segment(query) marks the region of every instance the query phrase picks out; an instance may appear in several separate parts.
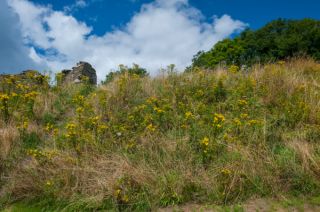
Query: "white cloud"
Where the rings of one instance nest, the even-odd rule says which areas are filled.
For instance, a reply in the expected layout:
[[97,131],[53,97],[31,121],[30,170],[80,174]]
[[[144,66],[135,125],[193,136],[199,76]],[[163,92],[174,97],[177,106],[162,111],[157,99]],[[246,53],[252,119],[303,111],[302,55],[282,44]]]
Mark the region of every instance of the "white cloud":
[[75,4],[69,5],[64,7],[64,12],[70,13],[68,12],[74,12],[80,9],[84,8],[88,6],[88,3],[84,0],[77,0],[73,3]]
[[21,30],[21,25],[19,24],[19,20],[16,14],[13,14],[10,10],[8,5],[6,1],[0,1],[0,26],[1,30],[0,37],[0,74],[4,72],[7,73],[13,73],[17,72],[37,66],[41,70],[46,67],[40,62],[36,65],[34,61],[30,57],[31,51],[24,45],[24,41]]
[[243,29],[246,25],[240,21],[234,20],[229,16],[225,15],[219,18],[215,16],[212,22],[206,22],[201,12],[195,8],[189,5],[187,0],[157,0],[151,3],[143,5],[140,11],[134,15],[130,21],[123,27],[110,32],[106,32],[103,36],[97,36],[92,33],[92,28],[77,20],[72,16],[62,11],[54,11],[50,7],[40,6],[26,0],[8,0],[10,5],[19,16],[22,26],[23,34],[27,41],[36,47],[41,49],[46,53],[40,54],[33,50],[32,57],[37,62],[45,63],[54,70],[59,70],[63,68],[69,68],[78,61],[82,60],[90,62],[97,70],[99,80],[103,79],[110,70],[115,68],[120,64],[130,65],[133,63],[137,63],[148,69],[152,74],[156,73],[158,69],[172,63],[176,64],[178,69],[182,69],[189,65],[194,54],[201,50],[208,50],[218,41],[229,36],[233,33]]

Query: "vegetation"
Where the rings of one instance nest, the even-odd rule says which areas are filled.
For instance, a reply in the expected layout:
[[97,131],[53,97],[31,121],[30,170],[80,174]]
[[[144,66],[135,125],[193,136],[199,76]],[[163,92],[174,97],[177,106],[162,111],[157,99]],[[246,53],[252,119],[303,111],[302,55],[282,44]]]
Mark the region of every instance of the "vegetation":
[[1,79],[0,108],[0,203],[3,207],[19,202],[14,208],[23,208],[20,203],[44,210],[87,211],[99,210],[142,211],[189,203],[224,205],[241,203],[251,198],[304,197],[317,201],[320,190],[320,92],[320,65],[311,59],[297,59],[263,66],[253,66],[251,72],[243,72],[236,66],[214,71],[199,70],[180,74],[171,71],[155,78],[143,77],[125,72],[119,73],[108,84],[95,87],[85,84],[49,86],[44,79],[40,85],[31,83],[38,75],[30,74],[29,79],[21,80],[12,75]]
[[105,81],[102,82],[102,84],[106,84],[113,81],[113,79],[122,74],[127,73],[131,75],[135,75],[141,77],[149,76],[148,75],[147,70],[143,68],[136,64],[132,64],[134,65],[132,67],[128,67],[123,65],[119,65],[119,69],[116,71],[111,71],[106,77]]
[[317,60],[320,60],[320,21],[311,19],[293,20],[280,19],[271,22],[260,29],[255,31],[248,29],[243,32],[238,36],[233,39],[226,39],[217,43],[212,49],[207,52],[200,52],[194,56],[192,66],[187,70],[192,70],[192,68],[198,67],[211,69],[216,67],[218,64],[235,65],[250,65],[258,63],[267,63],[285,59],[289,57],[294,57],[304,55],[310,56]]

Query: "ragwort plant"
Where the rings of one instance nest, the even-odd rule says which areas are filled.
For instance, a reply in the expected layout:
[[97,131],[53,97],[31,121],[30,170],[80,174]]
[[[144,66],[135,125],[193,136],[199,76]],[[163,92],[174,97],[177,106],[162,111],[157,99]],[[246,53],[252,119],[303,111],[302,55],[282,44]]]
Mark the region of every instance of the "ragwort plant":
[[143,211],[192,202],[210,204],[229,204],[241,202],[253,197],[266,197],[275,198],[281,196],[317,195],[320,188],[319,169],[320,148],[318,142],[320,133],[320,96],[318,91],[320,64],[304,58],[289,61],[261,66],[254,66],[248,71],[235,66],[211,71],[201,69],[185,73],[178,73],[172,68],[157,77],[141,76],[124,71],[114,76],[106,84],[95,87],[85,82],[74,85],[64,85],[60,83],[50,86],[45,83],[46,79],[34,74],[22,79],[12,76],[7,76],[1,84],[0,106],[1,116],[0,129],[6,132],[10,129],[16,137],[9,137],[7,133],[2,135],[0,150],[6,149],[5,154],[0,151],[3,174],[0,179],[1,194],[7,194],[2,202],[9,204],[15,200],[36,201],[42,208],[50,201],[50,207],[73,211],[82,210],[94,210]]

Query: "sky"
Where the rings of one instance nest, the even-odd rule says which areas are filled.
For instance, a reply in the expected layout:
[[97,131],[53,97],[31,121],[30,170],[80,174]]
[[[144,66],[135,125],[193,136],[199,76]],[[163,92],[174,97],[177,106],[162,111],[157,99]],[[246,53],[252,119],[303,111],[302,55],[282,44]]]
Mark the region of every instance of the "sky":
[[53,0],[0,0],[0,27],[2,31],[0,35],[0,73],[15,73],[28,69],[44,70],[57,72],[63,69],[69,69],[79,61],[86,61],[92,64],[97,71],[98,79],[103,80],[107,73],[118,68],[119,63],[130,66],[135,62],[145,68],[153,75],[170,64],[175,64],[178,70],[182,70],[191,63],[192,57],[200,50],[209,50],[217,42],[225,38],[232,37],[238,34],[246,28],[258,29],[270,21],[279,18],[287,18],[294,19],[309,18],[320,19],[320,0],[314,0],[184,0],[65,0],[61,1]]

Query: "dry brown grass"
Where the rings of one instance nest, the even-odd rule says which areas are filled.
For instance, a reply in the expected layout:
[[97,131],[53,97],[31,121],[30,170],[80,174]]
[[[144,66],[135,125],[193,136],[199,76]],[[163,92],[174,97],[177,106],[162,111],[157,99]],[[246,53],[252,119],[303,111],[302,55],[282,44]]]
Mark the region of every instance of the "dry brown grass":
[[7,191],[14,195],[18,199],[36,197],[45,191],[43,190],[47,182],[52,182],[52,188],[57,187],[60,189],[55,193],[60,198],[73,198],[78,194],[98,200],[102,200],[106,196],[112,196],[114,191],[113,190],[117,184],[118,180],[122,177],[129,176],[139,185],[152,184],[153,178],[153,172],[146,167],[139,165],[134,165],[124,156],[113,154],[108,154],[108,156],[95,155],[87,156],[86,159],[77,163],[73,156],[64,151],[54,156],[50,163],[44,163],[42,164],[30,157],[21,162],[10,176],[9,182],[5,189]]
[[287,143],[287,145],[294,150],[301,161],[304,169],[309,171],[312,170],[320,177],[320,169],[319,162],[320,162],[318,157],[316,157],[315,152],[315,145],[306,141],[298,139],[295,139]]
[[35,117],[39,119],[44,116],[45,113],[48,113],[55,110],[54,106],[54,102],[57,98],[57,95],[51,92],[47,92],[49,93],[39,95],[35,100],[35,105],[34,103],[33,111],[35,115]]
[[0,162],[6,159],[12,148],[15,144],[19,135],[19,133],[16,127],[8,125],[8,126],[0,128]]

